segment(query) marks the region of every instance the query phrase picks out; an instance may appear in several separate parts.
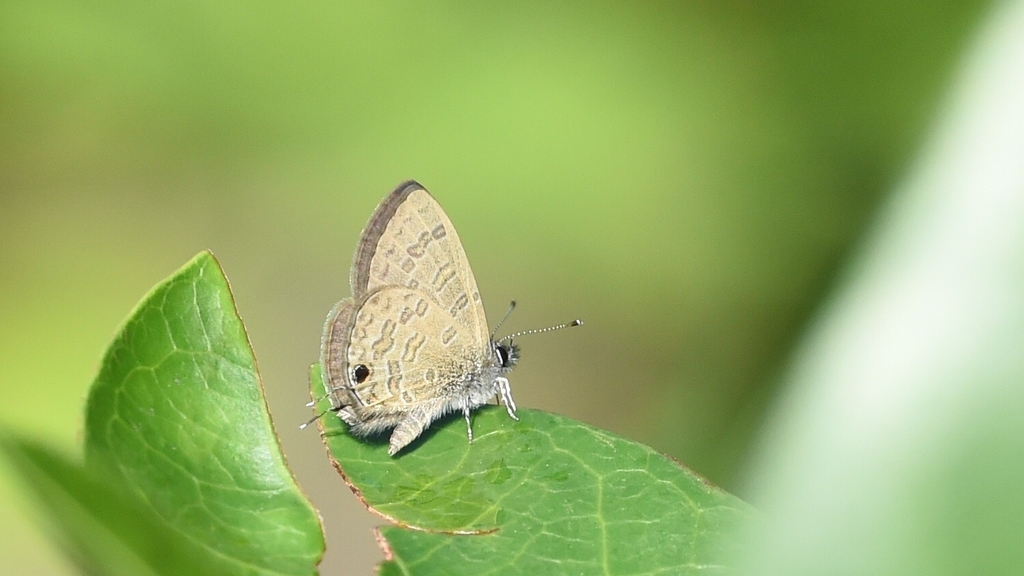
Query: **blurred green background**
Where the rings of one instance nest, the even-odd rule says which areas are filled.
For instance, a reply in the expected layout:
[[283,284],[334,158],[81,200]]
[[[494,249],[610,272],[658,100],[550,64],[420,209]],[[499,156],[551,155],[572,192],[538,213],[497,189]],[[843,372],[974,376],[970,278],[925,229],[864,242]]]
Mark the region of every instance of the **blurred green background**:
[[[39,436],[75,452],[84,397],[110,335],[144,293],[201,249],[212,248],[228,274],[262,370],[270,406],[289,461],[325,519],[329,546],[324,572],[367,573],[378,557],[368,526],[381,522],[364,511],[333,472],[314,431],[299,432],[296,425],[308,418],[306,370],[317,359],[322,318],[347,291],[348,268],[358,234],[379,200],[401,180],[414,177],[431,190],[459,229],[493,323],[513,297],[521,304],[506,329],[532,328],[581,317],[585,328],[522,340],[524,358],[513,378],[517,403],[578,418],[664,450],[726,489],[733,489],[788,353],[883,198],[908,166],[986,3],[881,1],[855,3],[710,1],[683,3],[365,3],[44,1],[5,0],[0,9],[0,424]],[[9,573],[68,574],[71,569],[39,531],[9,476],[0,474],[0,562]]]

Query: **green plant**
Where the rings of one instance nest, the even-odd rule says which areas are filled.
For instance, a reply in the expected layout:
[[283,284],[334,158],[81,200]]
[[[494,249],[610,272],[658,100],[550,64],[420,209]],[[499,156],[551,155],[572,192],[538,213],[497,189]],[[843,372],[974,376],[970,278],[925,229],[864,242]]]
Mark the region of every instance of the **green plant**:
[[[47,511],[51,527],[72,558],[89,574],[312,574],[325,546],[318,518],[287,469],[270,422],[254,358],[223,273],[212,255],[204,252],[153,290],[136,308],[111,344],[88,399],[83,465],[24,438],[4,437],[3,449]],[[485,409],[475,414],[476,441],[468,444],[461,418],[443,420],[399,458],[388,457],[385,443],[353,438],[336,417],[318,420],[333,460],[363,502],[391,522],[380,530],[386,555],[383,574],[574,573],[698,573],[725,566],[737,528],[750,513],[748,506],[651,449],[569,419],[537,411],[521,410],[519,422],[508,419],[502,410]],[[323,396],[316,365],[311,378],[314,396]]]

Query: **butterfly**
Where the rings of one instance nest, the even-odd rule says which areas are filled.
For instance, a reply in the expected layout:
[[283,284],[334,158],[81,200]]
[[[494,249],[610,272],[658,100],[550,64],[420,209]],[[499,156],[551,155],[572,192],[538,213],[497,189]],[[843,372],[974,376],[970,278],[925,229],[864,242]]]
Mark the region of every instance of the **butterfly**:
[[[350,274],[351,296],[338,302],[329,314],[323,330],[320,365],[333,410],[356,436],[370,436],[392,429],[387,452],[393,456],[421,435],[432,422],[449,413],[462,412],[472,442],[471,411],[497,396],[511,418],[518,420],[507,374],[515,367],[521,353],[511,338],[524,332],[495,341],[487,323],[476,281],[455,228],[436,200],[416,181],[402,183],[380,203],[360,236]],[[578,320],[549,329],[581,324]]]

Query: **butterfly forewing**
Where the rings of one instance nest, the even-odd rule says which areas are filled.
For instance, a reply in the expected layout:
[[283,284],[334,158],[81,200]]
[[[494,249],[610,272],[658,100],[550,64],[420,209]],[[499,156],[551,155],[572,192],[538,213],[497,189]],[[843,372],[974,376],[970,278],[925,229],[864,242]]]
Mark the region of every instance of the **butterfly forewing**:
[[439,205],[428,192],[415,183],[405,183],[381,203],[364,232],[358,247],[352,278],[354,296],[357,300],[381,287],[400,286],[421,290],[453,317],[474,339],[478,346],[486,346],[489,341],[486,319],[476,281],[454,227]]

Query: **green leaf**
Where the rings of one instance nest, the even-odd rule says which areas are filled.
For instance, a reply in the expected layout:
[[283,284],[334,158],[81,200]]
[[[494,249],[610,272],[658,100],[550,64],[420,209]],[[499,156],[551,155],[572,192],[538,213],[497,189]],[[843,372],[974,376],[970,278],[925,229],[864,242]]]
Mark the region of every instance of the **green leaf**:
[[313,574],[324,549],[322,533],[317,514],[297,486],[284,461],[267,410],[254,357],[223,273],[211,254],[203,252],[152,291],[133,312],[109,348],[88,399],[85,436],[86,465],[112,475],[138,497],[176,533],[204,550],[207,557],[215,559],[216,572],[227,574]]
[[48,514],[50,530],[70,555],[87,574],[137,576],[168,574],[212,574],[221,562],[174,532],[147,507],[108,478],[102,478],[93,470],[71,461],[34,442],[1,435],[0,448],[19,476]]
[[[622,574],[665,573],[679,574],[716,572],[734,537],[734,529],[751,513],[748,505],[717,488],[653,449],[564,417],[533,410],[519,410],[519,422],[510,419],[502,408],[491,406],[477,411],[473,417],[474,441],[469,444],[462,416],[441,420],[395,459],[387,455],[387,442],[355,438],[347,433],[345,424],[329,413],[318,421],[330,455],[350,486],[369,508],[397,525],[380,528],[388,558],[381,567],[381,574]],[[311,388],[315,399],[325,394],[318,365],[311,370]],[[329,401],[320,400],[318,410],[329,409]]]

